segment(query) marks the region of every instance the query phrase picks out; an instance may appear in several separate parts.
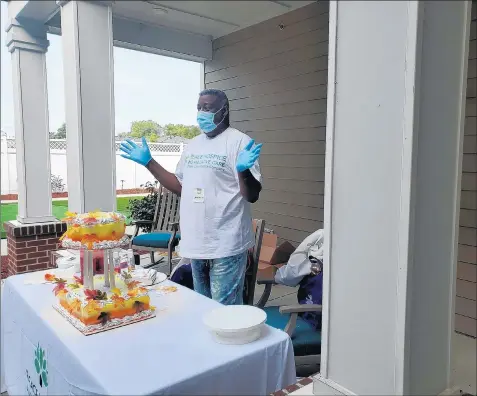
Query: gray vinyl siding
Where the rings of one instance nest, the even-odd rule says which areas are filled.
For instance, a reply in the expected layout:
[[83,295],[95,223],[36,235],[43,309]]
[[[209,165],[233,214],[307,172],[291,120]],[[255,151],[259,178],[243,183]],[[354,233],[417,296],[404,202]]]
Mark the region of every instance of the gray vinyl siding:
[[[318,2],[220,38],[213,42],[213,60],[205,62],[205,84],[207,88],[217,88],[225,91],[230,101],[231,111],[231,125],[264,144],[260,161],[263,178],[263,189],[259,202],[253,206],[254,217],[265,219],[267,228],[272,228],[280,237],[297,245],[308,235],[323,226],[323,210],[327,77],[328,49],[328,2]],[[283,30],[278,29],[279,23],[285,26]]]
[[472,4],[472,18],[470,34],[468,74],[466,97],[465,125],[463,151],[462,180],[458,260],[457,266],[456,301],[456,314],[455,321],[456,331],[476,337],[477,333],[477,305],[476,301],[477,293],[477,130],[476,122],[477,116],[476,93],[476,83],[477,79],[476,70],[476,53],[477,43],[476,38],[477,4],[474,0]]

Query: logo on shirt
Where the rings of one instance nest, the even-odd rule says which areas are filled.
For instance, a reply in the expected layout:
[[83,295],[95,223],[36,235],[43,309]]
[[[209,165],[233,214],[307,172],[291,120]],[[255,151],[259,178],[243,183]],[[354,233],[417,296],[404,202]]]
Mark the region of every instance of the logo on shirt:
[[208,154],[188,154],[185,159],[185,165],[190,168],[206,168],[219,169],[224,170],[225,168],[227,157],[226,155]]

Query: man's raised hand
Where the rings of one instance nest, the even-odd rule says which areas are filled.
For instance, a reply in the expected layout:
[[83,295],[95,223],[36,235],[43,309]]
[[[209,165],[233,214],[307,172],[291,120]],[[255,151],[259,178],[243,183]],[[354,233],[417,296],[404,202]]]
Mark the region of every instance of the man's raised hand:
[[247,145],[239,154],[237,160],[236,167],[238,172],[243,172],[251,168],[259,158],[262,146],[262,144],[254,145],[255,141],[252,139]]
[[146,166],[148,165],[152,158],[149,148],[146,141],[145,137],[142,137],[142,146],[138,146],[137,144],[130,139],[127,139],[120,144],[120,150],[124,153],[120,155],[125,158],[133,161],[141,165]]

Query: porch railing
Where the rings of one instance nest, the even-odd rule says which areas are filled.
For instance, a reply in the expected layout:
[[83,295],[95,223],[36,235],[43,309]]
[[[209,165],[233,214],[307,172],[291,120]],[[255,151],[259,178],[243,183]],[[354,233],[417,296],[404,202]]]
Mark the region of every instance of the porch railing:
[[[178,153],[182,152],[185,143],[148,143],[150,148],[151,152]],[[50,150],[66,150],[67,146],[66,139],[50,139]],[[16,140],[12,138],[6,138],[6,144],[8,149],[16,149]],[[119,151],[120,142],[116,142],[115,145],[116,151]]]
[[[119,149],[120,141],[115,142],[116,154],[116,186],[129,189],[132,188],[137,188],[148,181],[153,181],[153,178],[145,168],[121,157]],[[16,149],[16,140],[2,135],[1,142],[1,194],[13,194],[17,193]],[[149,143],[149,145],[153,158],[164,166],[169,171],[174,172],[175,169],[185,146],[185,143]],[[65,185],[65,189],[67,192],[67,178],[66,139],[50,139],[50,154],[51,174],[60,177]]]

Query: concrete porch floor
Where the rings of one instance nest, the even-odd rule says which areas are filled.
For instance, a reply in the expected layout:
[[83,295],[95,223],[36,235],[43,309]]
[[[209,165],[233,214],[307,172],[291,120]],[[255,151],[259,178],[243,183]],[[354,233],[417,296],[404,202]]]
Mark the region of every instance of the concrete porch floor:
[[[476,361],[477,339],[466,336],[456,333],[454,339],[453,374],[453,385],[461,391],[454,394],[466,394],[477,395],[477,381],[476,376],[477,368]],[[298,390],[288,394],[298,396],[313,395],[313,384],[309,384]]]

